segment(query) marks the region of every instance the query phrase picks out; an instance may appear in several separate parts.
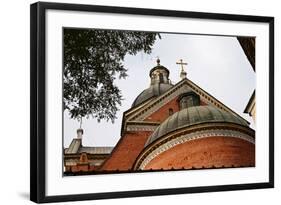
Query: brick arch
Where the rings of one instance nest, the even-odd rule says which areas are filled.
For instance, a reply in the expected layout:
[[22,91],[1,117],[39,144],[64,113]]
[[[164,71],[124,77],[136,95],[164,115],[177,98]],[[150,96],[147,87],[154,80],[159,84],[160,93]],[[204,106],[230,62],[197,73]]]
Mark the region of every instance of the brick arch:
[[209,137],[205,138],[202,138],[185,142],[185,143],[177,145],[160,154],[150,161],[144,168],[145,170],[154,169],[189,169],[193,167],[198,168],[224,167],[228,167],[255,166],[255,145],[252,143],[243,139],[232,137]]

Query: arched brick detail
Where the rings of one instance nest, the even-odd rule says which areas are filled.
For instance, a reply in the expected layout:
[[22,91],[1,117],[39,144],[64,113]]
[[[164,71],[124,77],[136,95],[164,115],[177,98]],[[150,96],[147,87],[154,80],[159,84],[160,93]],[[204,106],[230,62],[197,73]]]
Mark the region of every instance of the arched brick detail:
[[255,166],[255,145],[248,141],[242,139],[231,137],[210,137],[206,138],[202,138],[185,142],[185,143],[175,146],[160,154],[153,159],[145,166],[144,170],[153,169],[189,169],[193,167],[198,168],[224,167],[228,167]]

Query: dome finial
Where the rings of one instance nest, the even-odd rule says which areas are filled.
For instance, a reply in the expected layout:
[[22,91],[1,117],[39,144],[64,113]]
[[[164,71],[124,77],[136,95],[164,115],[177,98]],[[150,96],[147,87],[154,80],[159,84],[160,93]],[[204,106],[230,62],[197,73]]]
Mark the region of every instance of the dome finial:
[[79,119],[80,123],[80,126],[78,130],[77,128],[77,137],[78,139],[82,139],[83,133],[84,132],[82,128],[82,117],[80,117],[80,121]]
[[186,78],[186,74],[188,74],[184,71],[184,67],[183,66],[188,64],[186,63],[184,63],[182,59],[180,59],[179,62],[177,62],[175,63],[181,65],[181,71],[180,75],[181,79],[185,79]]
[[156,60],[158,67],[160,64],[160,60],[158,55],[157,58],[157,62]]

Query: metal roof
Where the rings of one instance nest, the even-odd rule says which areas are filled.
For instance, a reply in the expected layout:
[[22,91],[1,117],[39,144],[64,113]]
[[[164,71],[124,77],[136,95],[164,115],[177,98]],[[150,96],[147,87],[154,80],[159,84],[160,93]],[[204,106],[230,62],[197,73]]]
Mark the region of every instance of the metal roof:
[[152,76],[152,72],[156,70],[165,70],[167,73],[169,77],[169,73],[170,73],[168,69],[165,67],[161,65],[158,65],[154,67],[150,70],[149,76],[151,77]]
[[73,139],[69,147],[65,149],[65,154],[78,154],[82,153],[93,154],[110,154],[112,151],[114,147],[107,147],[109,146],[103,147],[83,147],[81,141],[81,139],[76,138],[74,139]]
[[148,139],[145,145],[146,146],[150,144],[165,135],[180,128],[182,128],[197,124],[209,122],[227,122],[239,124],[245,126],[249,127],[248,126],[247,122],[242,120],[238,117],[231,113],[215,107],[213,106],[195,106],[187,108],[186,108],[175,113],[171,116],[166,119],[154,132]]
[[153,97],[155,97],[159,96],[164,93],[172,87],[173,87],[173,85],[165,83],[158,83],[153,85],[152,85],[148,88],[144,90],[144,91],[140,93],[134,101],[132,105],[132,107],[134,107],[140,104]]
[[85,152],[89,154],[110,154],[112,151],[114,147],[82,147],[79,149],[79,153]]
[[76,138],[74,139],[73,139],[69,147],[70,148],[66,148],[65,153],[68,154],[76,154],[81,146],[81,139]]

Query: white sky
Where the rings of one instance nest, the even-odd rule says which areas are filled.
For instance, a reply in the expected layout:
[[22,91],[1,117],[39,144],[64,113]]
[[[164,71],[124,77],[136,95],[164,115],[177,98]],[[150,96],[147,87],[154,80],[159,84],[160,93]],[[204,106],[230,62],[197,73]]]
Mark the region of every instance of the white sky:
[[[148,55],[141,52],[134,56],[127,55],[124,62],[125,68],[128,68],[128,78],[121,80],[117,80],[116,83],[121,90],[124,99],[121,106],[114,124],[102,120],[99,124],[96,119],[83,119],[83,123],[82,128],[84,129],[83,146],[115,146],[119,139],[123,112],[129,109],[137,95],[149,86],[150,81],[149,74],[150,69],[156,65],[156,57],[160,56],[161,64],[170,70],[170,78],[174,84],[180,81],[180,67],[175,62],[181,59],[189,64],[185,68],[188,78],[196,84],[249,121],[254,129],[253,121],[248,115],[243,113],[245,108],[252,93],[256,86],[255,74],[243,51],[235,37],[176,34],[161,34],[162,39],[156,41],[154,45],[152,54]],[[76,135],[76,129],[80,127],[78,121],[70,119],[67,112],[64,112],[64,146],[68,147],[72,140]]]

